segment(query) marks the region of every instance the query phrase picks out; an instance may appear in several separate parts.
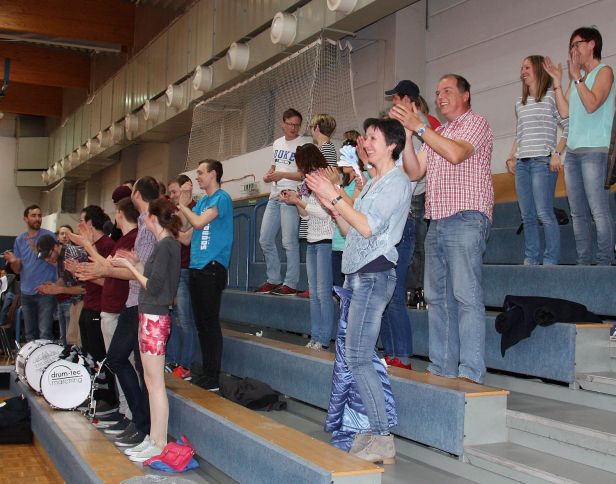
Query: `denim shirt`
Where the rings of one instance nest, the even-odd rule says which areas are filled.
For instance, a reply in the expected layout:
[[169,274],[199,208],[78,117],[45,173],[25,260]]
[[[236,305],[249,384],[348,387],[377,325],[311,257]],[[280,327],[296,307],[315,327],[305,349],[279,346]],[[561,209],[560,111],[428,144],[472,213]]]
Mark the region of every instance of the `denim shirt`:
[[395,264],[398,258],[396,244],[400,241],[410,208],[412,189],[407,176],[400,168],[396,167],[387,173],[375,183],[373,179],[368,182],[354,204],[354,209],[367,216],[368,222],[372,235],[366,239],[351,226],[347,234],[342,259],[342,272],[346,274],[355,273],[369,262],[379,257],[383,256]]

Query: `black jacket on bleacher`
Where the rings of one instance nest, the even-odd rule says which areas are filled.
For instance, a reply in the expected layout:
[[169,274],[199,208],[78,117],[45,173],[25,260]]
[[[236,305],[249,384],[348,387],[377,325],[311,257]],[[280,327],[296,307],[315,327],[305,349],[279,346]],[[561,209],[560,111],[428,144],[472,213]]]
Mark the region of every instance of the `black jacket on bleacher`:
[[495,322],[496,329],[501,335],[501,353],[503,357],[508,348],[529,337],[536,326],[548,326],[556,322],[567,323],[604,323],[597,315],[587,310],[586,306],[568,300],[543,297],[506,295],[504,303],[504,311],[497,316]]

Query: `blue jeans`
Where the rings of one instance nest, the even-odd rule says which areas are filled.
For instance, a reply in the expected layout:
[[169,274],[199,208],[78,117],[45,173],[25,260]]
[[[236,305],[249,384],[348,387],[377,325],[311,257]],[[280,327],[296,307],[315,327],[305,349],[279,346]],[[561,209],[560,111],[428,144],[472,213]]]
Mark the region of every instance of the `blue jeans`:
[[590,265],[592,256],[591,223],[594,219],[597,235],[597,243],[596,264],[601,265],[610,265],[613,259],[614,251],[614,227],[609,205],[609,190],[604,189],[604,181],[607,165],[607,153],[588,152],[584,153],[574,153],[568,152],[566,156],[565,171],[568,199],[571,211],[577,256],[576,263],[582,265]]
[[49,295],[30,295],[22,294],[21,299],[21,305],[23,313],[26,341],[41,339],[53,340],[53,317],[56,307],[56,300],[55,296]]
[[194,360],[195,352],[198,345],[198,338],[197,331],[194,320],[189,287],[189,268],[182,268],[180,274],[180,279],[176,296],[176,303],[174,307],[171,332],[166,349],[166,355],[169,361],[176,363],[186,368],[190,369]]
[[[294,289],[298,286],[300,270],[299,242],[298,235],[299,217],[296,207],[274,199],[269,199],[262,219],[259,242],[264,255],[266,266],[267,282],[274,284],[284,284]],[[286,274],[283,281],[281,277],[281,265],[275,238],[280,230],[282,233],[282,245],[286,253]]]
[[66,346],[67,344],[66,337],[68,324],[70,319],[70,312],[72,304],[71,298],[63,301],[58,301],[58,315],[60,334],[60,338],[62,345]]
[[332,289],[333,285],[332,266],[332,256],[331,243],[324,243],[310,244],[307,245],[306,258],[306,268],[309,288],[310,302],[311,338],[324,346],[328,346],[332,337],[334,322],[334,310]]
[[377,434],[387,434],[389,430],[383,388],[376,370],[372,362],[372,358],[378,338],[381,324],[382,315],[394,291],[396,283],[396,274],[394,268],[387,271],[372,273],[353,273],[346,276],[345,287],[353,291],[351,302],[348,314],[348,324],[345,345],[345,362],[357,384],[358,391],[365,408],[366,415],[370,424],[371,432]]
[[560,259],[560,229],[554,213],[554,196],[558,173],[551,171],[549,166],[550,158],[546,156],[517,160],[515,176],[516,191],[523,224],[523,229],[525,245],[524,265],[538,265],[540,261],[539,251],[540,247],[539,232],[539,221],[543,224],[545,239],[545,249],[543,257],[543,265],[550,265],[558,264]]
[[411,206],[412,216],[415,223],[415,240],[414,249],[408,280],[407,286],[412,289],[424,287],[424,276],[425,254],[424,243],[428,225],[425,219],[425,193],[423,193],[412,197]]
[[477,211],[462,211],[443,219],[431,220],[425,243],[426,253],[425,276],[425,297],[428,304],[430,373],[451,378],[465,377],[480,383],[485,379],[485,361],[484,363],[486,325],[482,286],[482,259],[491,224],[485,214]]
[[386,356],[407,358],[413,354],[413,348],[411,326],[411,322],[408,315],[406,303],[406,285],[407,275],[415,244],[415,223],[413,218],[409,215],[400,241],[397,246],[398,258],[396,269],[396,286],[390,301],[384,312],[380,332],[380,339]]

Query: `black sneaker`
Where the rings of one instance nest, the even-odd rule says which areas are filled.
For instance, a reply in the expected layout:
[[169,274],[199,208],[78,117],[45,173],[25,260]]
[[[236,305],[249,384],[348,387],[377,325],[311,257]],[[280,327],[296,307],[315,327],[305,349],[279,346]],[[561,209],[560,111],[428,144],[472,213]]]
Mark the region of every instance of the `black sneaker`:
[[116,424],[122,420],[123,415],[118,412],[115,412],[107,415],[103,415],[99,417],[95,417],[92,422],[95,427],[99,429],[102,429],[110,427]]
[[134,423],[130,422],[126,429],[122,432],[121,433],[114,436],[114,440],[120,440],[133,434],[137,429]]
[[197,380],[193,379],[192,382],[193,383],[200,387],[213,392],[219,391],[220,387],[219,382],[211,380],[203,376],[196,379]]
[[146,436],[144,433],[136,429],[132,434],[120,440],[115,440],[114,444],[119,447],[133,447],[138,445],[142,443]]
[[128,418],[124,417],[120,421],[116,423],[116,424],[104,429],[103,432],[108,435],[118,435],[122,433],[127,429],[131,422]]

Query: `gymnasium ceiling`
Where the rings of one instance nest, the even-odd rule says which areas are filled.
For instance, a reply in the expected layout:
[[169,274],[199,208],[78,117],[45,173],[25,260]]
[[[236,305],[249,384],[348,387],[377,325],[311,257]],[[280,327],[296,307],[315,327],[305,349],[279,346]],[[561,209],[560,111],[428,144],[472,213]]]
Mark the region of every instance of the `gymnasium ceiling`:
[[147,8],[150,12],[163,11],[169,16],[177,14],[191,4],[192,0],[0,0],[0,86],[5,78],[5,59],[11,59],[9,81],[0,100],[0,112],[44,116],[61,117],[63,107],[63,94],[67,88],[85,93],[92,90],[91,71],[91,60],[94,55],[120,56],[124,59],[133,51],[136,13],[139,8]]

